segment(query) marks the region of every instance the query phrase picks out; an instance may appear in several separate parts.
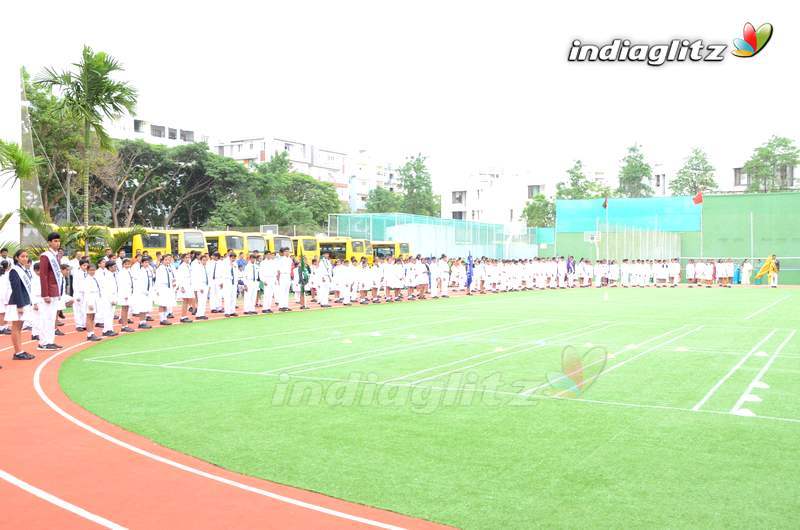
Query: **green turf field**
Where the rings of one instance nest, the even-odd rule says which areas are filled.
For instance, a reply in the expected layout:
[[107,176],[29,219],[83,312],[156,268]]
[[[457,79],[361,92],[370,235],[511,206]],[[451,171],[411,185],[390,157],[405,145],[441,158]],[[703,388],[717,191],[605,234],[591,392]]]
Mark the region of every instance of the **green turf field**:
[[[61,385],[73,400],[108,420],[163,444],[232,470],[464,528],[687,527],[800,527],[800,458],[800,336],[800,291],[756,289],[614,289],[531,292],[233,319],[160,329],[104,342],[67,360],[60,374]],[[583,356],[587,374],[605,368],[577,397],[554,399],[547,379],[557,383],[565,347],[569,356]]]

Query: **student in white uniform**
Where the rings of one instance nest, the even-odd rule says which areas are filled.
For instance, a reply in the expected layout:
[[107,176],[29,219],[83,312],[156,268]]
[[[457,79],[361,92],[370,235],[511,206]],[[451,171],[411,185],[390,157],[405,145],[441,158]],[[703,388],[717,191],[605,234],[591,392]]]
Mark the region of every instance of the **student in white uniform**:
[[26,320],[22,328],[29,326],[31,331],[31,340],[38,340],[41,327],[41,315],[39,311],[39,305],[41,302],[41,287],[39,277],[39,263],[34,261],[31,273],[32,282],[30,286],[30,310],[28,314],[29,320]]
[[196,305],[195,320],[207,320],[206,311],[211,284],[211,280],[208,271],[208,256],[204,254],[190,264],[191,280],[191,287],[195,294]]
[[114,318],[118,296],[118,284],[116,268],[116,261],[112,260],[105,260],[105,273],[103,277],[99,279],[101,290],[101,298],[99,305],[102,309],[104,317],[103,322],[103,336],[115,336],[119,334],[114,331]]
[[678,258],[673,258],[669,264],[669,273],[671,281],[671,287],[678,287],[680,282],[681,272],[680,262]]
[[751,262],[746,258],[741,265],[741,271],[740,276],[742,285],[747,286],[751,286],[751,279],[753,271],[753,266]]
[[237,258],[235,252],[230,252],[223,262],[222,268],[223,272],[223,284],[222,288],[223,310],[226,317],[234,317],[238,316],[236,309],[239,283],[241,278],[240,272],[236,262]]
[[134,294],[132,306],[134,313],[139,319],[138,329],[148,329],[152,326],[147,323],[147,318],[152,309],[152,293],[154,289],[153,282],[153,270],[151,264],[151,258],[148,256],[143,256],[140,260],[138,268],[134,274]]
[[86,321],[87,341],[101,341],[101,338],[95,335],[95,316],[100,310],[99,306],[102,302],[102,289],[99,281],[96,275],[97,268],[94,264],[90,262],[87,269],[87,278],[81,283],[81,298],[83,302],[84,311],[86,315]]
[[192,307],[196,308],[196,302],[194,289],[192,288],[191,259],[191,255],[187,253],[181,256],[181,261],[175,272],[176,288],[176,293],[177,297],[181,302],[181,315],[180,322],[185,323],[193,321],[189,316]]
[[167,319],[169,308],[175,306],[175,290],[176,284],[174,270],[172,266],[172,256],[168,254],[162,257],[161,263],[157,268],[155,272],[155,279],[154,284],[156,300],[156,304],[159,309],[159,319],[160,325],[165,326],[172,324]]
[[280,255],[276,260],[277,283],[276,288],[276,295],[278,307],[280,312],[292,311],[289,307],[289,292],[291,281],[291,275],[293,264],[289,247],[281,249]]
[[218,252],[214,252],[207,264],[211,281],[210,295],[210,299],[209,303],[212,313],[222,313],[222,307],[223,278],[225,265],[222,258]]
[[134,329],[129,326],[130,311],[134,298],[134,277],[131,269],[132,261],[127,258],[121,258],[121,269],[116,273],[118,296],[118,303],[120,307],[120,322],[122,326],[121,331],[127,333],[134,332]]
[[82,284],[88,277],[88,270],[89,259],[81,258],[79,262],[79,267],[73,274],[72,283],[74,303],[73,308],[76,331],[86,331],[86,315],[84,311],[84,303],[81,295],[83,291]]
[[250,254],[243,271],[244,283],[245,290],[243,300],[243,314],[249,315],[253,315],[257,314],[256,307],[256,298],[259,288],[259,265],[256,261],[256,255]]
[[333,269],[328,252],[324,252],[317,265],[316,276],[317,300],[321,307],[325,308],[330,307],[330,292],[333,281]]
[[267,250],[264,257],[259,265],[259,278],[263,286],[263,305],[262,313],[268,314],[273,312],[272,307],[274,303],[274,297],[277,284],[277,263],[274,254]]

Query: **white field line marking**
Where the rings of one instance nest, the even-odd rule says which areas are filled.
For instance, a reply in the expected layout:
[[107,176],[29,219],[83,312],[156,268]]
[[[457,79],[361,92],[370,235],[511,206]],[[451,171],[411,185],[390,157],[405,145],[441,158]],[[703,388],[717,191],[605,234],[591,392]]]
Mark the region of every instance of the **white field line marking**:
[[[193,362],[216,358],[233,356],[247,353],[258,352],[267,353],[276,350],[288,348],[294,348],[306,345],[333,341],[338,337],[325,337],[317,339],[294,343],[281,344],[276,346],[266,347],[262,347],[239,351],[208,355],[200,357],[170,362],[163,363],[164,366],[170,366],[188,364]],[[417,327],[421,324],[417,321],[416,323],[404,326],[400,326],[394,329],[401,329]],[[457,317],[449,319],[442,320],[438,323],[457,321],[466,319],[463,317]],[[369,336],[372,332],[364,332],[352,333],[352,336]]]
[[699,411],[701,408],[715,393],[752,355],[778,331],[774,329],[763,338],[726,373],[706,394],[699,402],[692,407],[692,411]]
[[[380,382],[385,383],[403,380],[413,376],[458,364],[480,357],[492,354],[497,352],[493,350],[487,352],[483,352],[442,364],[426,368],[402,375],[396,376]],[[579,330],[569,330],[552,336],[530,341],[520,342],[507,349],[514,350],[524,347],[527,347],[540,341],[547,341],[547,345],[551,345],[550,339],[564,335],[568,335]],[[601,327],[606,324],[603,322],[593,324],[589,327]],[[538,346],[545,346],[543,344]]]
[[[273,378],[288,377],[299,380],[372,385],[378,385],[377,381],[296,375],[288,374],[270,374],[258,372],[183,366],[166,367],[156,364],[139,363],[120,361],[97,361],[101,363],[134,366],[207,372],[211,372]],[[644,404],[601,400],[594,400],[583,398],[573,398],[533,394],[527,398],[573,401],[582,403],[608,405],[620,407],[677,411],[721,415],[728,417],[734,416],[727,411],[705,410],[694,411],[688,408],[665,405]],[[519,397],[519,392],[504,391],[466,386],[460,387],[425,386],[420,388],[445,392],[460,392],[483,393],[505,396]],[[800,423],[800,418],[791,418],[768,416],[753,416],[753,418],[793,423]],[[396,383],[388,382],[381,385],[396,387],[414,387],[413,383]]]
[[744,320],[749,320],[765,311],[791,297],[791,295],[789,294],[783,297],[778,299],[756,311],[745,317],[744,316]]
[[73,513],[81,517],[106,528],[118,530],[126,529],[125,527],[88,511],[28,483],[1,469],[0,470],[0,479],[4,480],[21,489],[52,504],[58,507]]
[[[685,327],[685,325],[679,327],[648,339],[642,342],[637,343],[636,348],[624,348],[611,354],[612,357],[638,348],[672,333],[679,331]],[[551,382],[545,382],[537,386],[520,392],[521,396],[526,397],[536,393],[538,391],[551,385]],[[602,359],[593,362],[582,368],[583,369],[588,368],[596,364],[606,360]],[[556,378],[553,382],[558,381],[569,376],[573,375],[573,373],[565,374]],[[605,369],[604,371],[600,373],[605,373]],[[592,379],[597,377],[595,375]]]
[[39,365],[36,370],[33,377],[33,385],[40,398],[54,411],[70,422],[87,431],[109,442],[142,456],[197,476],[201,477],[282,502],[335,517],[376,527],[392,530],[400,530],[401,527],[342,512],[252,486],[189,466],[169,459],[127,443],[87,424],[71,415],[60,407],[47,396],[41,385],[41,374],[44,368],[54,359],[72,348],[87,343],[83,342],[70,348],[66,348],[54,354]]
[[[296,365],[269,370],[264,373],[294,371],[291,373],[302,373],[336,366],[405,351],[412,351],[428,345],[448,343],[460,338],[469,338],[502,331],[517,326],[530,323],[540,323],[546,321],[541,319],[528,319],[526,320],[492,326],[488,328],[480,328],[471,332],[461,333],[426,339],[410,345],[402,345],[388,348],[372,354],[363,351],[327,359],[302,363]],[[308,367],[301,370],[292,371],[301,367]]]
[[762,381],[764,376],[781,352],[786,345],[796,335],[796,330],[793,330],[778,347],[770,358],[756,375],[732,408],[730,412],[735,414],[751,393],[758,382]]
[[[188,349],[201,346],[207,346],[219,344],[244,341],[267,337],[272,337],[321,331],[355,325],[361,325],[364,321],[355,321],[350,323],[344,323],[328,326],[305,329],[291,330],[275,333],[269,333],[237,338],[189,344],[182,344],[154,349],[144,350],[94,357],[91,359],[103,359],[142,354],[147,353],[158,353],[164,351],[184,348]],[[371,321],[370,324],[377,324],[391,321],[402,320],[407,320],[409,317],[397,317],[375,321]]]
[[[517,347],[508,352],[498,356],[465,366],[461,366],[457,368],[443,372],[424,378],[413,381],[411,385],[417,385],[423,382],[439,378],[452,373],[470,369],[487,363],[496,361],[524,351],[522,347]],[[585,328],[581,330],[573,330],[568,337],[573,339],[585,334],[600,331],[601,327]],[[535,344],[540,341],[533,341],[530,343],[535,345],[534,349],[546,346],[547,339],[542,339],[545,344]],[[611,324],[606,327],[611,327],[617,324]],[[563,333],[558,335],[565,335]]]

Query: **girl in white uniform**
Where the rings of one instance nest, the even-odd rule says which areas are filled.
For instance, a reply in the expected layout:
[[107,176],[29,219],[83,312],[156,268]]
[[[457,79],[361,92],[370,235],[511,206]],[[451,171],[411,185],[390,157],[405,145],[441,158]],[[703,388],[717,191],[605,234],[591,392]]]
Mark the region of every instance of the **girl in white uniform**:
[[167,315],[171,307],[175,306],[175,289],[176,283],[172,266],[172,256],[168,254],[162,257],[161,263],[156,270],[154,283],[156,300],[156,305],[159,306],[159,321],[162,326],[171,324],[167,319]]
[[189,316],[190,308],[196,307],[195,294],[192,285],[192,279],[190,257],[189,253],[181,255],[181,261],[175,273],[176,289],[177,295],[181,302],[181,315],[180,322],[187,323],[192,321]]
[[100,341],[101,339],[95,335],[95,317],[98,312],[102,310],[99,306],[102,301],[102,291],[99,280],[96,276],[97,268],[93,263],[89,263],[87,269],[87,277],[81,282],[80,293],[84,312],[86,316],[87,341]]
[[128,325],[129,313],[134,297],[134,277],[131,269],[132,261],[126,257],[121,260],[121,266],[116,276],[117,280],[117,285],[118,303],[120,307],[120,322],[122,326],[121,331],[129,333],[135,330]]

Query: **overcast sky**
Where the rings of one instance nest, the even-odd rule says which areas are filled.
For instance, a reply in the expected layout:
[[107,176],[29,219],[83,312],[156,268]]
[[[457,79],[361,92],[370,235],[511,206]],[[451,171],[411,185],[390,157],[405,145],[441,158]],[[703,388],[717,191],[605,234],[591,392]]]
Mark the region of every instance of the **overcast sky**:
[[[2,62],[13,61],[37,72],[46,64],[61,68],[78,58],[83,42],[119,57],[127,69],[123,77],[132,81],[140,92],[139,115],[145,119],[193,127],[219,139],[271,133],[338,148],[366,147],[397,160],[417,151],[429,155],[437,189],[473,170],[491,166],[528,170],[543,178],[560,177],[576,157],[592,167],[615,171],[627,145],[639,141],[651,161],[677,166],[695,144],[705,148],[720,173],[744,161],[753,148],[774,133],[800,140],[797,81],[800,44],[800,10],[795,2],[694,1],[644,2],[553,2],[551,7],[524,7],[532,2],[359,1],[223,2],[105,2],[13,2],[17,7],[4,6]],[[681,36],[729,44],[723,63],[675,63],[655,68],[640,64],[568,64],[567,51],[573,38],[602,43],[621,36],[642,42],[665,42]],[[730,56],[730,44],[748,20],[757,26],[770,21],[776,30],[765,52],[749,60]]]

